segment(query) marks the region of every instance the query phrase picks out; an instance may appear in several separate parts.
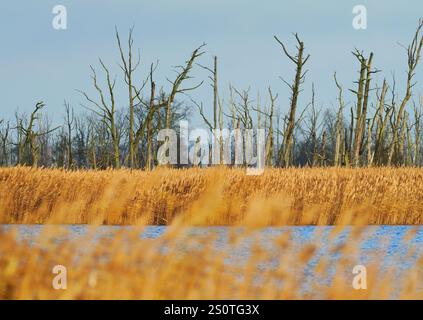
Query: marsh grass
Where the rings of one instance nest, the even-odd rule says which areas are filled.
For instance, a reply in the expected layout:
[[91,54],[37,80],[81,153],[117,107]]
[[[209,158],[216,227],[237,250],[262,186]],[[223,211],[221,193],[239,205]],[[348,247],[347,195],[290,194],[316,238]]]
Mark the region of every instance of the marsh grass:
[[253,225],[257,226],[276,225],[403,224],[421,224],[423,220],[423,170],[415,168],[380,168],[356,169],[334,168],[304,169],[267,169],[261,176],[246,176],[245,170],[225,168],[193,169],[178,169],[160,168],[151,172],[126,170],[90,171],[69,171],[20,167],[0,169],[0,223],[43,223],[137,225],[167,225],[174,223],[193,225]]

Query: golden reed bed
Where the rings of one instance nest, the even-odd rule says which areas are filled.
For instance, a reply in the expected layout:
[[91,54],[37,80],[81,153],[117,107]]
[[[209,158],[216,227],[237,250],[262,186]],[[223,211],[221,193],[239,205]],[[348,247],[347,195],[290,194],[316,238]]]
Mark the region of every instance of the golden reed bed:
[[151,172],[123,170],[95,171],[69,171],[44,169],[20,168],[0,169],[0,223],[55,223],[72,224],[165,225],[175,222],[194,225],[300,225],[365,224],[423,224],[423,170],[415,168],[385,168],[351,169],[323,168],[319,169],[266,169],[262,176],[247,176],[243,169],[216,168],[183,170],[162,168]]

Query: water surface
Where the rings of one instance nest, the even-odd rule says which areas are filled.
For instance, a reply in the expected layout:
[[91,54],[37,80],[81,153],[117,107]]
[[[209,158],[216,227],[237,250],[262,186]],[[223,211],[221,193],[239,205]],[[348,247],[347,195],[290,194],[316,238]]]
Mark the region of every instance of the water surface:
[[[356,230],[352,227],[347,227],[335,233],[335,226],[291,226],[289,227],[272,227],[254,230],[247,230],[237,227],[187,227],[180,238],[176,247],[172,245],[172,250],[192,250],[204,244],[204,239],[212,243],[216,251],[225,253],[225,262],[230,265],[238,264],[241,266],[246,264],[255,246],[263,247],[268,256],[262,261],[257,261],[257,269],[263,271],[277,268],[281,263],[290,264],[289,256],[276,240],[285,235],[289,238],[290,255],[298,254],[308,246],[312,246],[316,248],[315,252],[300,270],[294,265],[290,266],[292,272],[296,272],[304,281],[304,290],[307,290],[307,283],[315,282],[317,276],[314,271],[318,263],[323,259],[328,262],[328,269],[324,277],[318,280],[329,286],[334,275],[340,272],[337,268],[340,259],[348,258],[347,271],[343,270],[345,277],[351,277],[351,270],[356,265],[362,265],[367,266],[378,262],[381,269],[393,274],[395,278],[401,281],[402,276],[414,268],[418,259],[423,253],[423,227],[407,226],[370,226],[362,228],[359,236],[353,236]],[[160,226],[148,226],[143,228],[127,226],[105,226],[69,225],[60,227],[66,230],[66,234],[54,237],[53,241],[60,243],[71,241],[88,241],[80,250],[86,254],[92,244],[103,238],[113,238],[116,234],[137,232],[137,237],[127,241],[126,245],[130,246],[135,241],[158,241],[165,236],[170,227]],[[39,240],[45,228],[52,228],[41,225],[2,225],[0,230],[14,231],[19,241],[26,241],[35,247],[44,245]],[[341,252],[335,248],[341,248],[345,245],[354,248],[353,252]],[[231,238],[235,233],[241,240],[235,243],[231,243]],[[164,244],[161,253],[165,253],[170,249]],[[418,286],[423,287],[423,281]],[[91,237],[87,238],[90,233]]]

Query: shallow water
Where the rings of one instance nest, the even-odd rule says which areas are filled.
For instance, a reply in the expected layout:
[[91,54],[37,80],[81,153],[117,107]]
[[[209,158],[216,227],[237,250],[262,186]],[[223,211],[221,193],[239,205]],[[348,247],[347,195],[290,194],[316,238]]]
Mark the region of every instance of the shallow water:
[[[215,240],[215,247],[225,249],[229,244],[229,235],[234,232],[240,235],[242,240],[235,248],[234,255],[241,255],[248,254],[252,244],[259,244],[269,250],[275,250],[274,240],[284,234],[289,233],[290,246],[301,248],[306,245],[320,243],[317,255],[327,254],[327,250],[346,243],[360,250],[360,262],[367,263],[374,253],[383,254],[384,258],[384,265],[391,265],[400,257],[402,268],[414,263],[417,256],[423,254],[423,227],[418,226],[369,226],[363,228],[361,236],[357,237],[350,237],[354,227],[346,227],[335,234],[333,226],[290,226],[288,227],[269,227],[246,232],[243,228],[237,227],[187,227],[183,236],[193,241],[198,237],[210,236],[210,238]],[[148,226],[143,228],[128,226],[112,226],[63,225],[59,227],[67,232],[57,237],[57,242],[79,240],[90,234],[93,240],[112,237],[117,232],[139,230],[139,237],[140,241],[147,239],[158,239],[164,235],[169,228],[165,226]],[[42,225],[1,225],[0,230],[16,232],[18,239],[36,245],[39,238],[45,228],[52,228]],[[412,246],[416,250],[412,256],[407,256]],[[413,230],[413,236],[408,239],[404,238]]]
[[[392,273],[395,279],[401,280],[402,276],[414,268],[417,260],[423,253],[423,227],[407,226],[370,226],[362,228],[359,237],[352,236],[355,230],[351,227],[346,227],[336,233],[333,226],[292,226],[290,227],[272,227],[247,231],[243,228],[227,227],[187,227],[181,236],[175,250],[192,250],[192,244],[196,245],[196,239],[209,239],[217,251],[225,252],[225,263],[242,265],[247,262],[254,247],[258,245],[267,252],[267,259],[257,262],[257,270],[266,270],[278,268],[281,263],[289,264],[289,257],[283,256],[282,250],[275,240],[286,234],[289,238],[290,252],[297,254],[307,246],[316,245],[316,250],[310,259],[299,271],[293,264],[291,270],[304,280],[304,290],[307,290],[308,283],[318,281],[329,286],[335,274],[344,273],[345,277],[351,277],[352,268],[356,265],[367,265],[378,263],[382,269]],[[92,235],[89,241],[94,242],[102,238],[112,238],[117,232],[134,231],[139,233],[139,241],[162,239],[170,228],[162,226],[149,226],[142,228],[126,226],[102,226],[71,225],[62,227],[68,232],[53,239],[56,242],[84,240],[88,234]],[[40,236],[46,227],[42,225],[2,225],[0,230],[15,231],[19,241],[27,241],[33,246],[41,245]],[[326,275],[318,279],[314,271],[316,266],[322,259],[328,262]],[[340,258],[349,260],[349,271],[337,270],[338,263]],[[354,248],[354,252],[342,253],[335,249],[343,245]],[[231,236],[235,233],[241,240],[235,244],[231,242]],[[92,246],[88,245],[80,250],[88,250]],[[423,281],[417,285],[423,288]],[[163,253],[169,248],[163,247]],[[202,245],[199,240],[197,246]]]

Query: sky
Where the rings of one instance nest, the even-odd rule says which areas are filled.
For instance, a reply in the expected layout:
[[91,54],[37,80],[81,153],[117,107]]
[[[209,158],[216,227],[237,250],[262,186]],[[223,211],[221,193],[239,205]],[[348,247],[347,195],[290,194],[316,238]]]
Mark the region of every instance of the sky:
[[[102,58],[117,78],[117,101],[120,106],[127,106],[127,93],[118,64],[119,55],[114,36],[114,27],[118,27],[122,38],[126,38],[128,29],[134,25],[134,47],[141,49],[141,64],[136,77],[138,84],[144,79],[151,62],[160,61],[156,73],[156,87],[169,88],[166,78],[174,78],[173,67],[184,63],[194,49],[204,42],[206,52],[198,62],[211,67],[214,54],[219,58],[219,88],[221,95],[227,96],[229,84],[241,89],[249,88],[253,103],[259,91],[264,104],[268,85],[279,94],[278,105],[285,112],[289,104],[289,91],[279,77],[292,81],[295,71],[294,67],[273,38],[274,34],[285,43],[290,52],[294,53],[296,43],[292,33],[297,32],[305,44],[306,50],[311,56],[306,66],[308,71],[299,103],[301,109],[310,101],[312,82],[316,90],[316,106],[326,108],[336,106],[337,90],[333,81],[333,72],[337,71],[338,79],[346,91],[345,101],[352,103],[353,98],[347,89],[354,88],[359,64],[350,52],[356,47],[366,54],[374,51],[374,66],[382,71],[376,75],[374,84],[379,83],[386,77],[390,80],[395,72],[399,94],[403,92],[406,64],[406,52],[399,44],[408,44],[413,36],[419,17],[423,17],[423,0],[393,1],[309,0],[287,1],[274,0],[260,1],[238,0],[163,0],[147,1],[77,0],[67,1],[16,0],[0,2],[0,93],[1,97],[0,118],[11,119],[16,109],[22,112],[30,112],[37,101],[44,101],[46,105],[45,113],[54,121],[62,121],[64,99],[68,100],[76,111],[86,112],[79,104],[85,100],[77,90],[83,90],[95,97],[90,77],[90,63],[98,69],[98,57]],[[191,94],[193,99],[203,102],[208,115],[212,114],[212,91],[207,82],[207,74],[202,68],[195,68],[192,74],[195,78],[188,85],[204,80],[206,84]],[[52,11],[55,5],[64,5],[67,10],[67,30],[55,30],[52,25],[54,15]],[[353,8],[356,4],[367,7],[367,30],[353,29]],[[423,66],[422,62],[417,71],[415,92],[423,94]],[[186,96],[178,99],[190,103]]]

